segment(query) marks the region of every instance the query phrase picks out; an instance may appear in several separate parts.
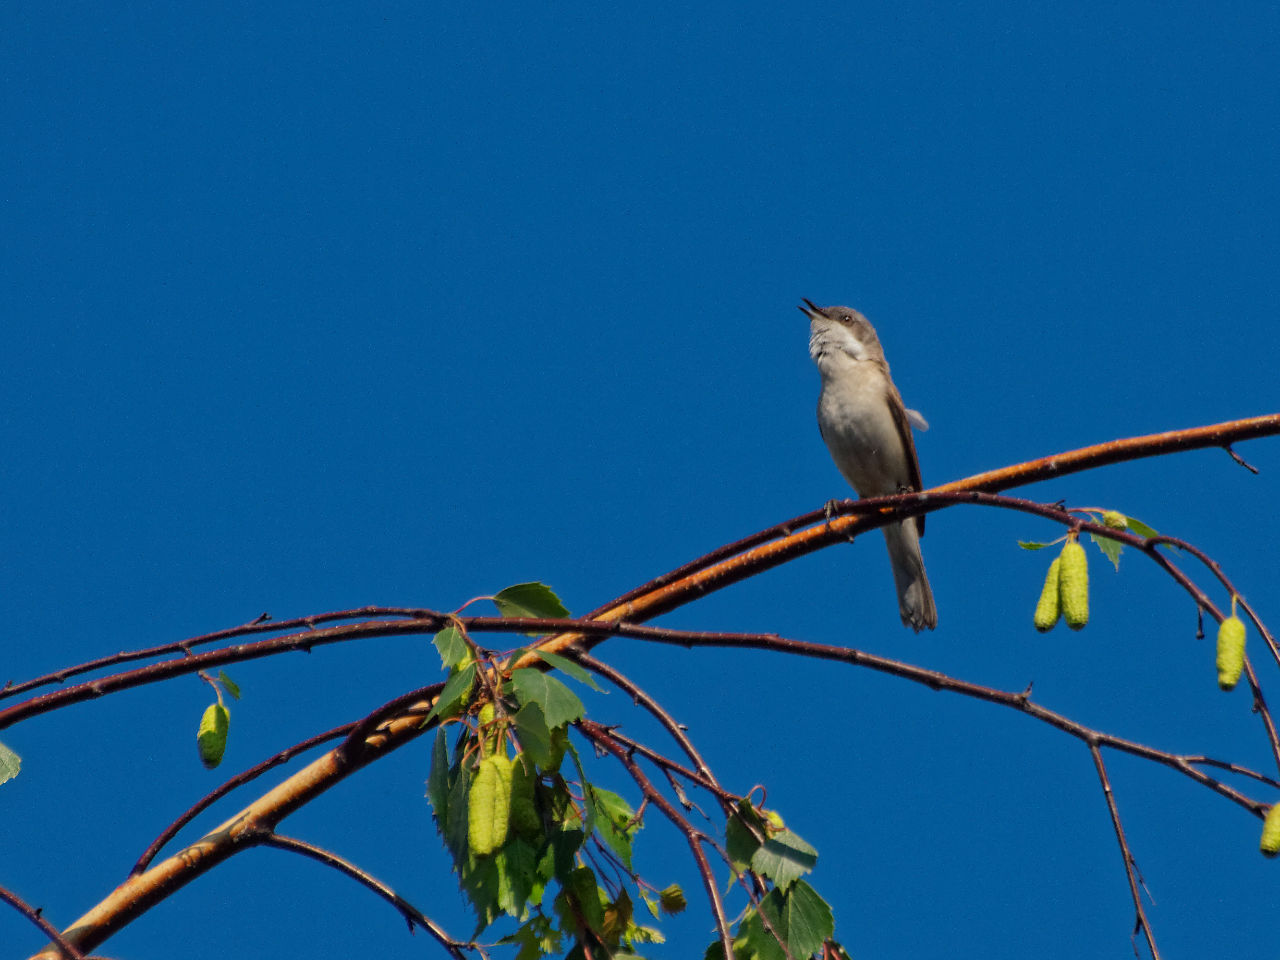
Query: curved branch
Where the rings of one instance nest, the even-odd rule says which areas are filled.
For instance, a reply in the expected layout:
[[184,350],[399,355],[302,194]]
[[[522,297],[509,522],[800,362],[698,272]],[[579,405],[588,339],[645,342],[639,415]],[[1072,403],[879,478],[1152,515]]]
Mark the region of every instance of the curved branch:
[[[842,516],[824,523],[825,511],[816,511],[771,529],[790,530],[801,524],[819,524],[752,547],[746,552],[705,564],[700,560],[684,566],[677,580],[667,574],[586,615],[589,619],[641,621],[656,617],[690,601],[788,561],[852,537],[894,518],[880,519],[880,524],[860,516]],[[910,503],[926,505],[937,493],[992,492],[1119,462],[1206,447],[1224,447],[1240,440],[1280,434],[1280,413],[1240,420],[1107,442],[979,474],[921,492],[857,502],[859,510]],[[589,647],[599,642],[573,633],[548,639],[541,647],[556,653],[578,642]]]
[[329,740],[346,735],[356,727],[356,723],[348,723],[321,734],[316,735],[287,748],[228,780],[204,796],[176,819],[150,844],[130,871],[131,877],[142,873],[158,853],[180,829],[219,799],[238,787],[250,782],[276,766],[288,761],[297,754]]
[[240,636],[304,628],[313,629],[317,624],[368,617],[421,617],[425,611],[409,608],[367,606],[348,610],[312,615],[275,622],[265,613],[245,624],[199,636],[139,650],[123,651],[18,683],[6,683],[0,690],[0,699],[5,699],[29,690],[56,683],[64,683],[68,678],[123,663],[178,653],[190,653],[191,648]]
[[[946,691],[1007,707],[1041,721],[1088,744],[1095,743],[1156,762],[1175,770],[1241,806],[1262,819],[1269,805],[1255,801],[1195,768],[1192,763],[1205,763],[1205,758],[1178,755],[1096,730],[1031,701],[1029,690],[1015,693],[958,679],[937,671],[851,648],[780,638],[772,635],[722,634],[695,641],[644,637],[648,641],[683,647],[700,646],[761,649],[840,662],[864,667],[918,683],[935,690]],[[1230,765],[1232,769],[1264,782],[1268,779],[1260,774]]]
[[[590,619],[648,619],[682,604],[690,592],[695,595],[726,586],[752,574],[849,537],[871,527],[846,517],[819,528],[826,535],[791,532],[827,519],[826,510],[817,510],[767,529],[659,576],[586,615]],[[927,500],[932,494],[968,491],[994,492],[1120,462],[1209,447],[1227,448],[1233,442],[1280,434],[1280,413],[1112,441],[1033,460],[946,483],[921,493],[875,499],[880,504],[911,499]]]
[[[704,785],[715,794],[723,805],[728,795],[679,723],[648,694],[621,672],[585,653],[578,653],[572,657],[586,667],[609,681],[632,697],[633,702],[642,707],[654,716],[694,764],[697,776],[689,778],[696,781],[700,779]],[[668,767],[672,766],[671,761],[661,758]]]
[[428,932],[456,960],[467,960],[462,949],[479,949],[473,945],[461,942],[451,937],[437,924],[389,887],[343,858],[332,852],[298,839],[278,834],[273,834],[260,840],[260,845],[301,854],[333,868],[363,885],[395,907],[407,921],[411,930],[415,923]]
[[437,630],[448,619],[445,615],[432,613],[424,617],[399,621],[378,621],[333,627],[293,634],[191,655],[88,681],[22,701],[0,711],[0,729],[4,729],[32,716],[125,689],[166,680],[218,666],[290,652],[310,652],[312,647],[346,641],[359,637],[401,636]]
[[[92,949],[132,920],[235,853],[264,842],[284,818],[346,778],[396,748],[412,741],[435,726],[421,723],[432,704],[428,701],[402,712],[365,740],[360,751],[351,754],[336,746],[281,783],[203,837],[145,871],[126,880],[64,932],[64,939],[83,950]],[[43,960],[59,960],[58,946],[52,944],[36,955]]]
[[588,720],[577,721],[578,729],[589,735],[594,743],[613,754],[624,767],[647,799],[656,806],[685,838],[698,869],[715,917],[718,935],[726,957],[734,956],[731,933],[718,886],[706,855],[701,846],[704,835],[681,815],[670,802],[652,783],[621,744],[614,740],[607,728]]
[[[73,960],[85,960],[84,954],[49,922],[41,914],[40,910],[31,906],[15,893],[0,885],[0,899],[11,905],[51,939],[55,948],[61,948],[65,955]],[[54,952],[54,958],[60,955]]]
[[[77,922],[65,935],[70,942],[90,949],[173,891],[247,844],[260,842],[280,820],[363,766],[421,735],[429,727],[421,724],[432,703],[425,701],[412,705],[369,735],[361,751],[332,750],[302,769],[201,840],[122,885]],[[611,622],[586,636],[577,625],[539,645],[545,650],[562,651],[576,643],[589,648],[612,633],[625,633],[616,623],[649,619],[717,589],[859,533],[888,519],[847,516],[750,547],[746,552],[711,562],[695,561],[590,614],[586,619]],[[888,500],[922,503],[927,510],[930,495],[967,491],[994,491],[1116,462],[1189,449],[1226,445],[1244,439],[1280,433],[1280,415],[1271,415],[1204,427],[1114,441],[969,477],[923,492]],[[952,680],[938,673],[839,648],[828,648],[828,652],[811,654],[853,662],[1017,708],[1076,735],[1084,728],[1060,715],[1031,704],[1028,698]],[[1172,755],[1117,739],[1113,746],[1160,761],[1213,788],[1261,816],[1263,807],[1221,784]],[[411,633],[425,629],[422,617],[402,623],[362,625],[376,635]],[[41,710],[30,705],[58,695],[50,694],[0,712],[0,729]],[[249,644],[187,658],[211,657],[201,668],[245,659],[243,648]],[[313,632],[285,649],[307,649],[320,642],[336,642],[321,636],[341,627]],[[173,661],[142,669],[167,676],[187,672],[185,662]],[[109,692],[92,682],[76,695],[80,701]],[[794,642],[765,637],[764,642],[795,651]],[[704,870],[705,858],[695,842],[694,856]],[[46,959],[58,956],[53,945],[39,955]],[[824,515],[818,512],[800,520],[815,523]],[[262,647],[258,657],[279,651]]]

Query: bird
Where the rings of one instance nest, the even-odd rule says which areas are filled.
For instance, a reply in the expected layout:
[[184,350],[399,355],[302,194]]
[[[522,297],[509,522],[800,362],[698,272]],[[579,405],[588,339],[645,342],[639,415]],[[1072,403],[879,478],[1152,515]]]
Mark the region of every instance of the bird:
[[[820,307],[805,297],[799,309],[810,319],[809,352],[822,381],[817,410],[819,431],[839,471],[860,497],[876,497],[923,489],[911,426],[927,430],[928,424],[919,413],[906,407],[894,383],[877,332],[863,314],[847,306]],[[924,533],[923,515],[884,525],[883,530],[891,563],[902,622],[917,632],[937,627],[937,610],[924,565],[919,539]]]

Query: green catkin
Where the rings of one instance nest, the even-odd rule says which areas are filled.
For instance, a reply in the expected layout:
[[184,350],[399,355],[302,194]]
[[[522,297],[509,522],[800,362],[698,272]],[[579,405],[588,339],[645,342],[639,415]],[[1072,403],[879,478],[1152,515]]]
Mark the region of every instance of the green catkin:
[[1064,546],[1059,558],[1060,562],[1059,579],[1062,614],[1068,626],[1075,631],[1081,629],[1088,623],[1088,575],[1086,554],[1083,546],[1074,540],[1069,540]]
[[493,853],[505,844],[509,832],[513,769],[513,763],[504,753],[497,753],[484,758],[480,763],[468,795],[468,839],[473,855],[484,856]]
[[1280,804],[1275,804],[1269,810],[1264,821],[1260,843],[1260,849],[1264,856],[1275,857],[1280,851]]
[[1218,677],[1218,684],[1222,690],[1232,690],[1237,684],[1243,671],[1245,644],[1245,624],[1234,614],[1222,621],[1218,629],[1216,661]]
[[222,760],[225,749],[229,727],[229,711],[220,703],[214,703],[207,708],[202,716],[198,729],[197,742],[200,759],[205,767],[211,769],[217,767]]
[[1103,513],[1102,518],[1103,524],[1109,528],[1123,530],[1128,528],[1128,518],[1123,514],[1114,510],[1108,510]]
[[1034,623],[1036,630],[1042,633],[1047,632],[1055,626],[1060,617],[1060,558],[1055,558],[1050,564],[1041,595],[1034,612]]

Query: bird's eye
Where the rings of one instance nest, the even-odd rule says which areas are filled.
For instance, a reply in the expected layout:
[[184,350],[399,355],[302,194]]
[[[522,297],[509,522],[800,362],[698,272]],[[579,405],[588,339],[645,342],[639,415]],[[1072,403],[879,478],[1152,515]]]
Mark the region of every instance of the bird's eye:
[[847,324],[852,324],[854,320],[853,315],[849,313],[845,313],[841,315],[841,321]]

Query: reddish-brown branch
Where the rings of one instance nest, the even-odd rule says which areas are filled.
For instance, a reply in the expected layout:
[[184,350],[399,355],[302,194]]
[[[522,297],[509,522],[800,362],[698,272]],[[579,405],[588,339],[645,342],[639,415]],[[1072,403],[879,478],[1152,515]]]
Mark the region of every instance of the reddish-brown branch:
[[395,907],[408,922],[410,929],[416,924],[425,930],[456,960],[466,960],[464,949],[475,950],[483,956],[485,952],[476,945],[455,940],[438,925],[388,886],[333,852],[298,839],[274,833],[260,840],[260,845],[301,854],[335,869],[358,882]]
[[[721,634],[705,636],[698,640],[645,637],[648,641],[687,647],[702,646],[760,649],[833,661],[864,667],[912,681],[940,691],[948,691],[1010,708],[1048,724],[1088,744],[1095,743],[1159,763],[1177,771],[1261,817],[1266,813],[1267,805],[1253,800],[1195,768],[1188,758],[1095,730],[1031,701],[1029,692],[1010,692],[954,678],[947,674],[855,649],[781,638],[771,635]],[[1251,773],[1255,779],[1265,779],[1259,774]]]
[[65,955],[73,960],[85,960],[84,954],[48,921],[42,915],[40,910],[31,906],[14,892],[0,885],[0,899],[11,905],[51,939],[53,945],[64,951]]
[[130,877],[143,872],[162,848],[189,822],[215,802],[235,789],[253,780],[277,766],[288,761],[298,754],[320,744],[347,734],[356,727],[356,723],[349,723],[320,734],[316,735],[287,748],[228,780],[203,797],[174,821],[150,844],[130,871]]
[[[1280,414],[1111,442],[981,474],[882,504],[890,512],[877,517],[843,516],[792,534],[788,523],[744,541],[754,544],[744,552],[726,556],[728,547],[647,584],[586,618],[611,623],[591,626],[588,636],[581,622],[564,622],[557,628],[565,631],[542,644],[544,650],[562,651],[578,642],[590,647],[611,634],[641,635],[635,628],[619,628],[618,621],[644,621],[720,588],[883,523],[902,513],[928,510],[939,494],[998,490],[1120,461],[1209,446],[1227,447],[1231,442],[1280,433]],[[206,837],[121,886],[67,931],[69,941],[90,948],[205,870],[272,831],[276,823],[348,775],[425,732],[421,720],[430,702],[409,705],[403,714],[385,721],[367,740],[363,751],[333,749],[276,787]],[[209,658],[200,668],[247,659],[246,648],[258,656],[366,635],[385,636],[423,631],[429,618],[418,615],[403,623],[378,622],[309,632],[306,640],[276,637],[274,649],[248,644],[183,659]],[[848,661],[887,671],[942,689],[950,689],[1019,709],[1068,732],[1086,729],[1062,716],[1030,704],[1029,699],[953,680],[941,674],[902,664],[894,669],[869,655],[846,651]],[[0,712],[0,728],[52,707],[189,671],[185,661],[167,661],[115,678],[120,686],[104,687],[113,677],[81,685],[74,698],[62,702],[50,699],[77,688],[35,698]],[[1223,786],[1181,759],[1118,739],[1109,745],[1168,764],[1260,815],[1262,806]],[[713,892],[715,885],[701,849],[694,843],[693,856]],[[823,517],[820,513],[801,518],[811,523]],[[765,643],[784,644],[777,638],[759,637]],[[40,956],[55,957],[57,948],[52,947]],[[527,666],[541,661],[529,653]],[[732,946],[723,936],[727,956]],[[688,644],[688,638],[666,641]],[[877,505],[862,503],[858,510]]]
[[1109,778],[1097,743],[1090,743],[1089,747],[1100,781],[1122,856],[1136,916],[1133,933],[1135,937],[1140,929],[1146,938],[1153,960],[1159,960],[1160,956],[1142,901],[1134,858],[1127,842]]
[[12,697],[29,690],[56,683],[61,684],[71,677],[102,669],[122,663],[179,653],[188,653],[194,647],[246,635],[300,629],[312,629],[318,624],[372,617],[422,617],[423,611],[410,608],[368,606],[360,608],[300,617],[282,621],[272,621],[266,613],[245,624],[196,637],[133,651],[123,651],[18,683],[9,682],[0,688],[0,699]]
[[[578,653],[573,656],[581,664],[611,682],[632,697],[633,702],[650,712],[677,743],[693,763],[697,771],[690,779],[707,787],[723,802],[728,795],[723,789],[696,747],[673,717],[642,689],[619,671],[588,654]],[[662,757],[669,769],[678,767]]]
[[596,744],[615,756],[628,772],[647,800],[657,807],[685,838],[698,869],[705,891],[712,906],[718,933],[726,957],[733,957],[732,936],[716,880],[701,844],[707,838],[685,818],[651,782],[625,748],[611,736],[607,728],[588,720],[578,721],[578,727]]
[[121,673],[84,682],[22,701],[0,711],[0,730],[33,716],[118,691],[161,681],[215,667],[295,651],[308,652],[315,646],[349,641],[358,637],[376,637],[418,634],[435,630],[448,618],[441,614],[432,614],[426,618],[395,621],[383,620],[311,630],[164,661]]
[[[793,533],[797,528],[819,523],[827,515],[820,509],[738,542],[752,546],[745,552],[725,557],[726,547],[660,577],[587,614],[590,619],[644,620],[668,611],[710,590],[715,590],[783,562],[853,536],[874,525],[855,517],[842,517],[822,526]],[[1115,463],[1206,447],[1228,448],[1230,444],[1252,438],[1280,434],[1280,413],[1205,426],[1111,441],[978,474],[918,493],[895,498],[877,498],[876,503],[887,503],[911,499],[927,501],[931,495],[969,491],[993,492]],[[776,531],[779,536],[765,543],[765,535]]]
[[714,779],[704,776],[661,754],[652,748],[621,733],[616,729],[610,731],[610,735],[632,753],[642,756],[660,768],[669,778],[675,774],[713,794],[722,805],[736,803],[742,799],[721,787]]

